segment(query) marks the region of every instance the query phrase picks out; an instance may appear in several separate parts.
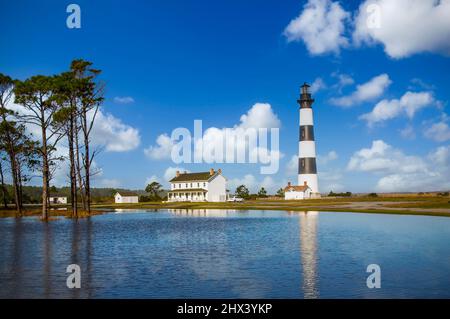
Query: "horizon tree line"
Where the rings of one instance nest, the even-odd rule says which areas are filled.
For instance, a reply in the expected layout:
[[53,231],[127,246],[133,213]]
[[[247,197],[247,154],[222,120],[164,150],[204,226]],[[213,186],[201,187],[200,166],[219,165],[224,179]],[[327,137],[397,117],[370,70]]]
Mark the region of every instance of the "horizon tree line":
[[[65,160],[69,160],[69,173],[71,200],[71,217],[79,217],[78,198],[80,198],[83,211],[89,215],[91,211],[91,177],[97,173],[92,170],[92,163],[99,150],[91,147],[91,134],[99,108],[104,99],[104,84],[97,79],[101,71],[92,67],[92,63],[84,60],[72,60],[69,71],[49,76],[40,75],[32,76],[22,81],[14,79],[0,72],[0,189],[3,199],[3,205],[7,208],[7,194],[5,184],[6,175],[9,171],[13,187],[14,201],[17,216],[23,216],[23,197],[22,186],[37,174],[42,177],[42,220],[48,220],[50,189],[50,184],[60,163]],[[67,140],[68,152],[62,155],[57,148],[63,139]],[[13,106],[13,103],[20,106],[20,110]]]

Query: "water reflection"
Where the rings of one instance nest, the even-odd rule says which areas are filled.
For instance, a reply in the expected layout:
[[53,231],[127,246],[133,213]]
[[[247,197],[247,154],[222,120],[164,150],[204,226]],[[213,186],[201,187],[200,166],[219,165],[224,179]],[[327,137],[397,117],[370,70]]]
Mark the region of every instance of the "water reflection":
[[319,214],[315,211],[299,212],[300,234],[300,241],[301,261],[303,277],[302,290],[305,299],[319,298],[318,284],[317,283],[318,278],[317,267],[317,226]]
[[223,209],[168,209],[169,212],[176,215],[181,216],[202,217],[226,217],[237,212],[237,210]]
[[[0,219],[3,246],[0,250],[0,298],[252,298],[389,298],[450,298],[449,279],[450,233],[450,218],[305,212],[211,210],[185,209],[173,209],[169,212],[163,209],[157,214],[106,214],[79,220],[60,218],[45,224],[32,218],[14,219]],[[374,260],[389,261],[389,270],[385,272],[384,288],[380,291],[368,291],[365,284],[365,266]],[[75,263],[81,267],[81,289],[67,289],[67,265]]]

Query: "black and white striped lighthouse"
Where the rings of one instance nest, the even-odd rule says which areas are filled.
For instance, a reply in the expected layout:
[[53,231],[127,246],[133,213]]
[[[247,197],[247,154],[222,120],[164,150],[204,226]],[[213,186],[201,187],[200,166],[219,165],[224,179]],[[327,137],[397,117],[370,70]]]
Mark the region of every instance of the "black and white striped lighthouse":
[[298,185],[304,185],[305,183],[311,188],[312,192],[317,194],[319,193],[317,172],[315,142],[314,136],[313,115],[312,105],[314,101],[311,97],[308,84],[304,83],[301,87],[300,99],[297,101],[300,107],[300,120],[299,143],[299,154]]

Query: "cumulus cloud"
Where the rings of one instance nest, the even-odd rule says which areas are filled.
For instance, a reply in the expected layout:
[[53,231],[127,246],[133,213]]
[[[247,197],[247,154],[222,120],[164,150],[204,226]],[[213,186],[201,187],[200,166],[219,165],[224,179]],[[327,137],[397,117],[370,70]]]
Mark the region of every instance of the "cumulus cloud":
[[324,82],[322,78],[318,77],[319,78],[316,78],[312,84],[311,83],[310,90],[311,94],[314,94],[321,90],[326,89],[327,87],[326,83]]
[[156,146],[151,146],[148,148],[144,149],[144,154],[148,157],[152,159],[158,160],[165,159],[170,159],[171,155],[171,151],[174,144],[171,138],[166,134],[162,134],[157,137],[156,144]]
[[113,101],[118,104],[130,104],[135,102],[134,98],[129,96],[124,96],[126,97],[114,97]]
[[[140,137],[139,130],[122,122],[123,121],[109,113],[104,112],[101,107],[97,112],[93,128],[91,134],[92,145],[105,147],[105,150],[109,152],[123,152],[132,150],[136,148],[140,145]],[[22,106],[11,102],[15,99],[11,99],[11,101],[7,107],[21,115],[29,115],[33,113]],[[34,138],[41,139],[41,129],[36,125],[30,124],[26,124],[27,131],[32,134]],[[94,111],[90,111],[88,114],[88,120],[90,121],[94,115]]]
[[354,153],[351,158],[347,166],[347,171],[355,171],[372,173],[380,177],[375,188],[379,191],[387,192],[410,191],[429,191],[446,189],[450,187],[450,180],[447,179],[450,174],[450,146],[441,147],[431,152],[424,158],[413,155],[407,155],[402,151],[393,147],[381,140],[377,140],[372,143],[371,148],[364,148]]
[[330,99],[330,102],[335,105],[343,107],[349,107],[368,101],[372,100],[382,95],[386,89],[392,82],[387,74],[381,74],[372,78],[372,79],[365,83],[357,86],[356,90],[352,93],[350,95],[337,98]]
[[100,109],[97,114],[94,126],[92,132],[92,141],[94,145],[104,146],[106,151],[113,152],[123,152],[130,151],[137,148],[140,144],[140,137],[139,130],[123,123],[121,119],[115,117],[111,114],[105,113]]
[[267,103],[255,103],[248,112],[240,117],[241,122],[238,126],[243,129],[250,128],[278,128],[282,125],[278,117],[273,111],[271,105]]
[[348,39],[344,36],[345,28],[345,24],[350,18],[350,14],[343,9],[339,3],[329,0],[309,0],[305,5],[300,15],[291,21],[285,29],[284,34],[289,42],[298,41],[303,41],[311,54],[318,55],[328,53],[339,53],[341,47],[348,47]]
[[425,130],[424,133],[425,137],[438,142],[444,142],[450,140],[450,128],[449,126],[446,122],[442,121],[441,122],[435,123]]
[[[364,44],[372,45],[380,42],[384,47],[386,54],[393,58],[402,58],[410,56],[417,53],[428,52],[450,55],[450,0],[444,0],[440,1],[432,0],[367,0],[360,6],[354,22],[355,28],[353,34],[353,40],[356,46]],[[368,23],[368,21],[378,22],[378,26],[372,23]],[[378,18],[378,21],[372,20]]]
[[399,99],[395,99],[389,100],[385,99],[377,103],[371,112],[361,115],[360,119],[366,121],[369,127],[373,126],[374,124],[395,118],[401,115],[406,115],[409,119],[413,118],[416,112],[425,107],[430,106],[435,103],[435,99],[430,92],[412,92],[408,91]]
[[[196,143],[194,148],[195,152],[202,152],[198,154],[202,158],[204,162],[210,163],[217,162],[215,163],[232,162],[229,158],[234,158],[234,162],[238,162],[238,154],[247,154],[247,159],[250,163],[250,158],[257,159],[263,164],[273,163],[274,159],[277,161],[284,156],[279,150],[275,148],[267,142],[268,145],[261,144],[262,140],[256,135],[259,141],[255,145],[251,145],[246,137],[249,129],[268,129],[267,134],[268,139],[271,128],[279,128],[281,123],[278,117],[273,111],[271,105],[266,103],[256,103],[249,109],[247,113],[242,115],[239,123],[230,128],[223,128],[211,127],[204,130],[202,138],[196,141],[192,140],[192,144]],[[156,146],[151,146],[143,151],[149,158],[158,160],[171,158],[173,147],[177,142],[167,134],[163,134],[157,137]],[[230,140],[235,142],[228,143]],[[260,133],[258,130],[254,132]]]

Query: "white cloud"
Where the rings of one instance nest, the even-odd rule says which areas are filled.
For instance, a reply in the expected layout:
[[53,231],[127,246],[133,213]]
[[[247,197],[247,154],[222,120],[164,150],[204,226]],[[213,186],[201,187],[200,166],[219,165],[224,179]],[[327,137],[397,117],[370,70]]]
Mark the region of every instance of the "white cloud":
[[327,87],[327,86],[323,80],[323,79],[319,77],[317,78],[316,78],[312,84],[311,83],[310,90],[311,94],[314,94],[321,90],[326,89]]
[[[132,150],[136,148],[140,145],[140,139],[139,130],[123,123],[121,119],[114,117],[111,113],[106,113],[100,108],[97,113],[91,135],[92,144],[96,146],[104,146],[106,151],[113,152],[123,152]],[[20,105],[10,102],[7,108],[15,111],[21,115],[30,115],[32,112]],[[37,125],[27,124],[26,128],[35,138],[40,139],[41,137],[41,130]],[[91,120],[94,114],[93,110],[88,113],[88,120]]]
[[348,86],[353,85],[355,81],[354,80],[351,76],[347,74],[342,74],[337,72],[333,72],[335,73],[332,73],[332,76],[338,79],[338,81],[337,83],[333,85],[333,88],[338,90],[338,92],[341,92],[344,87]]
[[346,21],[350,19],[350,14],[343,9],[338,2],[334,2],[330,0],[308,0],[299,16],[291,21],[285,29],[284,34],[289,42],[296,41],[303,41],[311,54],[316,55],[332,52],[339,53],[341,47],[348,47],[348,40],[344,34]]
[[156,146],[151,146],[148,148],[144,149],[144,154],[148,157],[152,159],[158,160],[165,159],[170,159],[171,157],[171,151],[174,144],[170,137],[166,134],[162,134],[157,137],[156,144]]
[[330,103],[343,107],[350,107],[358,104],[363,102],[372,100],[382,95],[387,87],[392,83],[387,74],[383,74],[376,76],[364,84],[358,85],[355,91],[349,95],[337,98],[330,99]]
[[406,115],[409,119],[413,118],[416,112],[425,107],[432,105],[435,101],[431,93],[427,92],[411,92],[407,91],[400,99],[383,100],[376,104],[376,105],[371,112],[361,115],[360,119],[367,121],[368,126],[370,127],[377,123],[392,119],[401,115]]
[[113,101],[118,104],[130,104],[135,102],[134,98],[129,96],[125,96],[127,97],[114,97]]
[[239,127],[244,129],[249,128],[278,128],[282,125],[278,117],[273,111],[270,104],[266,103],[255,103],[252,107],[248,112],[240,117],[240,122]]
[[425,137],[426,137],[435,141],[440,142],[444,142],[450,140],[450,128],[449,126],[446,122],[442,121],[441,122],[435,123],[430,126],[432,127],[427,128],[424,132]]
[[[353,40],[356,45],[381,43],[384,47],[385,52],[391,57],[396,58],[403,58],[417,53],[426,52],[438,53],[450,56],[450,0],[444,0],[440,1],[432,0],[366,0],[360,7],[355,19],[355,29],[353,35]],[[374,16],[371,11],[367,11],[368,5],[376,5],[379,10],[379,28],[369,27],[368,21]]]
[[380,177],[375,188],[379,191],[388,192],[411,191],[426,191],[448,189],[450,186],[450,181],[447,176],[450,176],[450,146],[441,147],[432,152],[425,158],[417,156],[404,154],[401,150],[395,148],[381,140],[375,140],[370,148],[364,148],[354,153],[347,166],[348,171],[355,171],[372,173]]
[[107,113],[103,113],[101,109],[97,113],[94,126],[92,132],[92,141],[94,145],[104,146],[106,151],[113,152],[126,152],[137,148],[140,144],[140,137],[139,130],[123,123],[121,119],[115,117],[111,114]]
[[[231,128],[221,128],[211,127],[204,130],[202,138],[197,143],[196,151],[202,149],[203,153],[203,158],[205,162],[225,162],[225,154],[249,154],[249,156],[256,155],[260,163],[266,164],[273,160],[278,160],[284,156],[278,149],[269,149],[270,144],[266,147],[260,144],[250,146],[248,142],[245,138],[247,129],[272,128],[279,128],[281,123],[278,117],[273,111],[271,105],[266,103],[256,103],[247,112],[240,117],[240,122]],[[151,146],[143,151],[150,159],[170,159],[173,147],[175,143],[168,134],[162,134],[156,139],[157,146]],[[217,146],[224,145],[223,156],[216,154]],[[224,143],[227,137],[236,139],[234,145]]]

